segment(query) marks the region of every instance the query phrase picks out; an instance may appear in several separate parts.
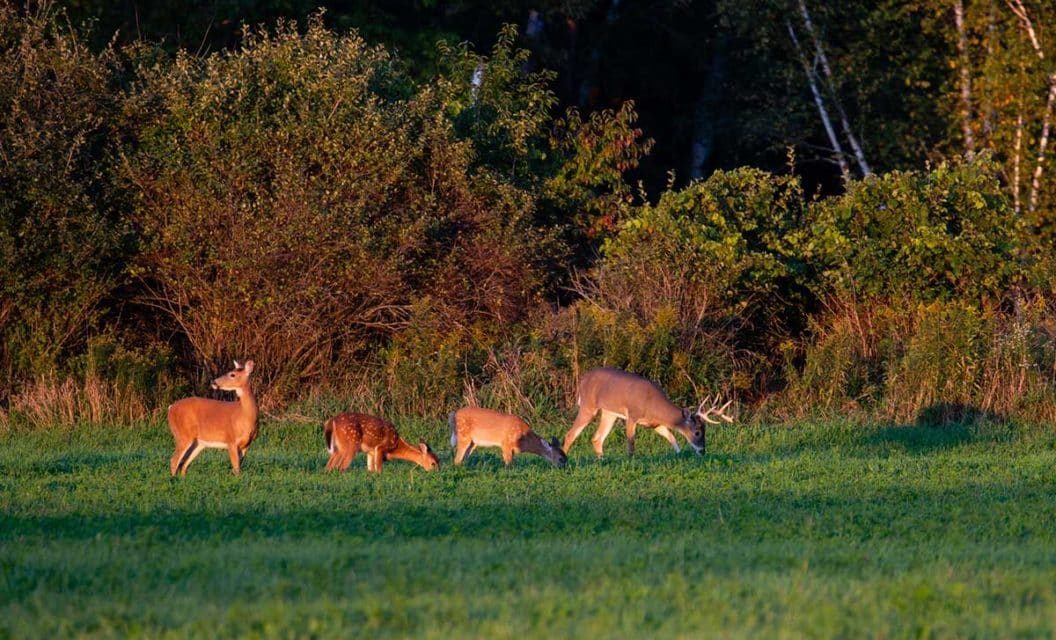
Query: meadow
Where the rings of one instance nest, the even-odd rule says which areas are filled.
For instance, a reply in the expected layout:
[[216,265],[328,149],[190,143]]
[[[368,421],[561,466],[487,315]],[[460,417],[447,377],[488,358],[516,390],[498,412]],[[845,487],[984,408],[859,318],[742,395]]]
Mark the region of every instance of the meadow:
[[[224,452],[205,452],[182,481],[168,478],[171,439],[165,426],[36,430],[0,434],[0,637],[571,637],[1048,637],[1056,630],[1056,437],[1048,430],[990,426],[944,428],[816,424],[793,427],[735,426],[711,430],[707,455],[674,454],[654,433],[640,434],[638,456],[627,459],[618,429],[600,462],[581,438],[564,471],[528,455],[504,469],[497,450],[478,450],[465,467],[455,469],[440,422],[399,422],[404,435],[429,439],[446,465],[432,475],[403,462],[390,462],[381,476],[367,475],[361,455],[347,474],[322,474],[326,458],[319,425],[266,421],[239,477],[231,476]],[[547,424],[539,432],[559,434],[567,425]]]

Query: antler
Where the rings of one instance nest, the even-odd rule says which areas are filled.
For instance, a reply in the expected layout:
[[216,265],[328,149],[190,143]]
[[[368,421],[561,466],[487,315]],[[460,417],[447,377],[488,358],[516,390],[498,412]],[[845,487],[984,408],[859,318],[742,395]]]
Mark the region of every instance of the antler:
[[711,424],[720,424],[719,420],[713,420],[711,416],[715,416],[729,423],[733,423],[733,417],[727,414],[726,409],[732,404],[733,400],[729,400],[720,407],[721,397],[717,395],[707,408],[705,407],[713,397],[709,395],[705,397],[698,407],[697,414],[703,420]]

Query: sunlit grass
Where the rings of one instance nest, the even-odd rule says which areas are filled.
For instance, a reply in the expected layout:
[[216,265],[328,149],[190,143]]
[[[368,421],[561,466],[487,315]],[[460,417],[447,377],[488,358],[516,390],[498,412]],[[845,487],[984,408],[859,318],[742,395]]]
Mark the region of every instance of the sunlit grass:
[[[445,426],[438,422],[399,423],[408,438],[424,437],[440,451],[445,467],[432,475],[402,462],[391,462],[380,477],[367,475],[361,456],[347,474],[322,474],[326,458],[319,425],[268,423],[247,456],[242,477],[232,477],[223,451],[202,454],[183,481],[168,478],[169,436],[166,427],[34,431],[0,436],[0,637],[46,636],[479,637],[868,636],[899,637],[1050,636],[1056,625],[1056,438],[1041,429],[815,426],[718,429],[709,434],[709,455],[674,454],[652,433],[639,436],[639,457],[626,459],[618,430],[608,442],[608,459],[594,460],[586,438],[576,444],[568,469],[556,470],[540,458],[519,457],[511,469],[503,468],[497,450],[479,450],[464,469],[451,467]],[[560,434],[566,425],[536,425],[543,434]]]

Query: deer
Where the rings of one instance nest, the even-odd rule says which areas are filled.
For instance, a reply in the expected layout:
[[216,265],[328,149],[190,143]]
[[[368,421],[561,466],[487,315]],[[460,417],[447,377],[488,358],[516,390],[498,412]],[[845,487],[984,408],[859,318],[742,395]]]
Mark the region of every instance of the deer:
[[345,412],[332,417],[324,423],[324,436],[327,449],[331,455],[325,469],[329,471],[345,471],[359,452],[367,453],[367,471],[381,473],[384,461],[391,459],[400,459],[412,462],[429,471],[439,468],[439,459],[425,442],[420,442],[416,448],[399,436],[394,425],[385,419],[363,413]]
[[561,468],[567,463],[567,458],[557,439],[553,438],[548,442],[533,431],[526,421],[516,416],[490,409],[474,407],[465,407],[449,414],[448,421],[451,431],[451,445],[455,452],[454,465],[460,465],[478,447],[501,447],[503,460],[506,466],[511,465],[514,454],[529,453],[538,455],[548,460],[554,467]]
[[203,450],[209,448],[227,449],[234,475],[240,474],[241,464],[247,450],[258,434],[258,407],[250,386],[249,379],[254,367],[253,360],[248,360],[242,366],[236,359],[234,369],[211,381],[211,388],[235,392],[236,401],[225,401],[196,397],[185,398],[175,402],[168,407],[167,420],[175,442],[175,450],[170,463],[171,476],[185,476],[188,467]]
[[694,410],[677,407],[655,383],[640,376],[613,368],[601,367],[586,372],[580,380],[577,391],[578,413],[570,430],[565,434],[563,450],[567,453],[580,434],[600,411],[599,427],[591,439],[597,457],[603,457],[603,446],[617,419],[625,419],[628,456],[634,456],[636,431],[638,426],[651,428],[670,443],[677,453],[680,449],[672,430],[679,432],[699,455],[704,453],[706,446],[706,424],[721,424],[713,416],[732,424],[733,418],[725,412],[733,400],[721,405],[718,395],[709,405],[710,395]]

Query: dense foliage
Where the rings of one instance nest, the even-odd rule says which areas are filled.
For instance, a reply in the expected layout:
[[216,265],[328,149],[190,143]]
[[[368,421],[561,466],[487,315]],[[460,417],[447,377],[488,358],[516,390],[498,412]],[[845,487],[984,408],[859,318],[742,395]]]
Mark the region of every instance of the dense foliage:
[[[876,174],[849,150],[840,158],[846,178],[833,193],[789,151],[784,171],[731,168],[686,183],[673,175],[660,191],[632,182],[655,147],[632,102],[562,107],[564,73],[543,70],[541,44],[512,26],[502,27],[488,56],[442,39],[423,68],[357,32],[327,27],[323,15],[246,29],[232,46],[208,54],[144,43],[90,48],[87,35],[51,5],[4,6],[0,12],[0,290],[0,420],[30,423],[143,417],[176,391],[175,378],[196,384],[233,357],[257,360],[265,408],[322,393],[397,412],[438,413],[466,398],[536,414],[567,411],[577,373],[597,364],[625,367],[658,380],[681,402],[720,390],[767,415],[850,410],[904,421],[981,415],[1053,419],[1055,313],[1052,306],[1051,172],[1027,150],[1041,148],[1046,105],[1025,104],[1016,156],[974,116],[966,124],[956,108],[928,113],[973,142],[962,158],[955,135],[929,149],[937,161],[924,168],[908,162],[910,140],[899,138],[873,168],[904,168]],[[829,54],[858,65],[864,53],[837,31],[796,25],[802,48],[838,37]],[[760,48],[777,36],[737,18],[751,6],[719,6],[733,44],[749,37]],[[871,30],[896,19],[883,6],[860,15]],[[804,5],[760,2],[753,10],[777,18]],[[968,56],[976,75],[997,83],[990,58]],[[1006,41],[1031,50],[1014,23],[1001,22]],[[853,104],[831,109],[848,119],[874,112]],[[847,78],[828,78],[829,99],[847,92]],[[775,67],[775,87],[805,71]],[[979,35],[974,5],[961,32]],[[838,24],[828,7],[811,24]],[[928,57],[911,74],[937,74]],[[1048,14],[1030,9],[1025,20],[1046,24]],[[906,135],[895,128],[882,129],[884,139]],[[937,13],[923,3],[912,15]],[[936,105],[958,104],[944,93]],[[814,143],[788,138],[806,151]]]

